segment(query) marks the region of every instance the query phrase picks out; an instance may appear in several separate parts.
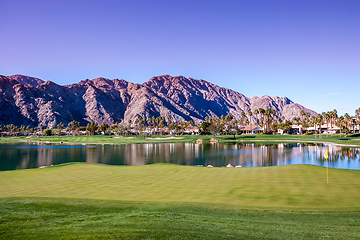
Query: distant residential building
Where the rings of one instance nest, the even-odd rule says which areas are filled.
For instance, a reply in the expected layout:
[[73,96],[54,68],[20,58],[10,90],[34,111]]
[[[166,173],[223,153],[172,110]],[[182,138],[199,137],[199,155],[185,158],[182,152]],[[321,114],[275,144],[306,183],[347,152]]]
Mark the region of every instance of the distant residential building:
[[184,131],[185,134],[195,135],[199,134],[199,128],[194,127],[196,128],[186,129]]
[[330,127],[330,123],[329,125],[324,124],[323,125],[322,124],[320,128],[319,126],[314,127],[316,126],[306,128],[305,130],[310,132],[314,132],[319,130],[320,129],[322,134],[323,133],[335,134],[335,133],[340,131],[340,128],[335,125],[331,126]]
[[254,134],[262,132],[262,129],[258,126],[245,126],[240,129],[243,133],[251,134]]

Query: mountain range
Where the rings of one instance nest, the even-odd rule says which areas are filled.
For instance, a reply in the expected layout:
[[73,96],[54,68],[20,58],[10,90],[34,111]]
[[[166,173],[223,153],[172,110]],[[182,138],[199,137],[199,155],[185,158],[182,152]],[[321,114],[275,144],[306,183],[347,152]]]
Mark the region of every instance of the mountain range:
[[198,80],[181,76],[174,76],[165,75],[154,77],[142,84],[136,84],[120,79],[95,78],[91,80],[87,79],[74,84],[62,86],[50,81],[44,81],[40,79],[22,75],[0,76],[0,124],[7,124],[39,126],[49,127],[60,122],[66,124],[73,120],[79,121],[82,125],[86,125],[91,119],[99,123],[103,122],[111,124],[135,119],[139,117],[165,116],[170,115],[174,121],[193,120],[196,124],[202,121],[207,117],[220,117],[229,113],[239,120],[242,110],[247,114],[249,110],[253,111],[259,108],[265,109],[269,107],[276,110],[277,117],[283,116],[287,119],[300,116],[301,109],[313,115],[317,113],[298,104],[285,97],[274,97],[266,96],[249,98],[238,92],[218,86],[204,80]]

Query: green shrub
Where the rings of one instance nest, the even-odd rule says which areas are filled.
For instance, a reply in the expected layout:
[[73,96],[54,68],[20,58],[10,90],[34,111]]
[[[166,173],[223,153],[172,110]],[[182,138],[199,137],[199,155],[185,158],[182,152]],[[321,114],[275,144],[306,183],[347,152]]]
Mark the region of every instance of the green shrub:
[[52,134],[52,130],[50,129],[46,129],[42,132],[47,136],[51,136]]

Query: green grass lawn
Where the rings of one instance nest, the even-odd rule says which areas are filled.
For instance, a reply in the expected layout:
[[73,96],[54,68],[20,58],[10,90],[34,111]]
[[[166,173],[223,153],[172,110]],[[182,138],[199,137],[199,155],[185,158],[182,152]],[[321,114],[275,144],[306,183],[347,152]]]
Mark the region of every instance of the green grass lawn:
[[252,168],[213,168],[160,164],[140,166],[113,166],[83,163],[62,165],[40,169],[31,169],[0,172],[0,239],[191,239],[317,239],[321,238],[340,239],[360,239],[360,170],[329,169],[329,184],[326,183],[326,168],[308,165],[294,165]]
[[[44,136],[27,138],[23,136],[19,137],[0,137],[0,143],[15,142],[28,142],[29,140],[37,142],[42,142],[61,143],[59,142],[74,144],[119,144],[138,143],[161,142],[193,142],[199,139],[203,139],[205,141],[209,141],[214,136],[210,135],[190,135],[176,136],[173,138],[169,139],[169,136],[160,136],[138,137],[134,136],[120,137],[112,136],[96,135],[94,136]],[[219,141],[252,142],[266,142],[270,143],[287,142],[328,142],[338,144],[354,146],[360,147],[360,137],[344,137],[343,134],[341,138],[338,134],[333,136],[322,135],[321,139],[317,138],[313,135],[238,135],[235,138],[231,135],[216,136]]]
[[[92,144],[120,144],[137,143],[160,142],[177,142],[196,141],[200,136],[179,136],[173,137],[168,140],[169,136],[150,136],[146,137],[126,136],[128,137],[120,136],[97,135],[91,136],[93,135],[86,135],[84,136],[51,136],[29,137],[23,137],[25,136],[17,137],[0,137],[0,142],[29,142],[29,140],[37,142],[46,142],[59,143],[61,142],[66,143],[83,144],[81,143]],[[205,140],[209,141],[213,137],[209,135],[201,137]]]
[[318,209],[330,210],[335,209],[360,209],[360,170],[329,169],[329,184],[326,183],[326,168],[309,165],[291,165],[271,167],[233,168],[213,168],[186,166],[171,164],[158,164],[139,166],[115,166],[96,164],[78,163],[76,164],[67,164],[41,169],[32,169],[0,172],[0,184],[1,188],[0,197],[38,197],[95,199],[133,201],[161,202],[206,203],[238,206],[245,208]]
[[113,201],[63,199],[17,198],[13,199],[0,199],[0,239],[108,239],[287,239],[360,239],[360,212],[328,211],[275,211],[233,208],[204,205],[167,203],[161,204]]

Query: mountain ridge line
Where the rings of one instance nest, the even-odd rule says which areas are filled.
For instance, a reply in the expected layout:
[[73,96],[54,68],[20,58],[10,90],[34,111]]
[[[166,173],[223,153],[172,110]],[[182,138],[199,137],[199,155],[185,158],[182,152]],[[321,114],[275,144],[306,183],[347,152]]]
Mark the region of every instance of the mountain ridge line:
[[[317,113],[285,97],[270,96],[266,95],[260,97],[256,96],[249,98],[236,91],[216,85],[202,79],[198,80],[190,77],[165,75],[155,76],[141,84],[132,83],[122,79],[110,79],[101,77],[90,80],[86,79],[76,83],[65,85],[59,85],[51,81],[44,81],[38,78],[18,74],[6,77],[0,74],[0,124],[6,124],[10,123],[23,125],[42,126],[49,127],[60,122],[67,123],[73,120],[79,121],[83,125],[92,119],[99,123],[104,122],[110,124],[118,122],[123,122],[140,117],[165,116],[170,115],[173,121],[186,121],[193,120],[196,124],[202,121],[207,117],[220,117],[229,113],[239,120],[241,111],[248,112],[260,108],[271,108],[276,110],[276,116],[288,118],[299,117],[302,110],[316,116]],[[6,113],[11,113],[12,118],[8,118]]]

